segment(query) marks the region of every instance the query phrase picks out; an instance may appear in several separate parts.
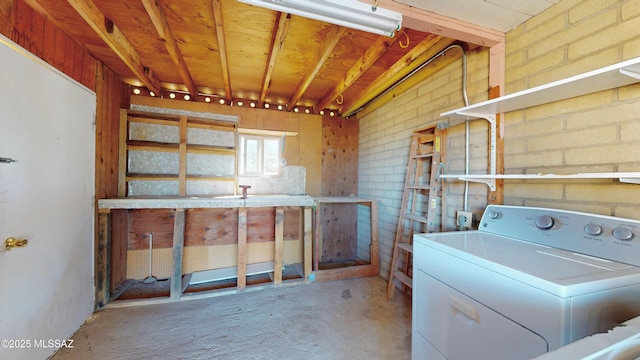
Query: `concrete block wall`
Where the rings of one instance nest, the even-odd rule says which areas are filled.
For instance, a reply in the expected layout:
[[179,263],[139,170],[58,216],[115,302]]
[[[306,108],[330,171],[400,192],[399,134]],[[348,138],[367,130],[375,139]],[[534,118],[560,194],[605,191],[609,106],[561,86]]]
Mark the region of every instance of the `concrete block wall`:
[[[640,106],[640,85],[632,85],[506,114],[505,141],[505,173],[544,173],[567,174],[582,172],[640,171]],[[506,93],[511,93],[589,71],[640,56],[640,2],[616,0],[564,0],[506,34]],[[505,181],[505,204],[552,207],[640,219],[640,186],[621,183],[617,180],[565,180],[561,181]]]
[[[462,91],[462,63],[460,50],[451,49],[446,56],[457,56],[458,60],[451,65],[413,87],[399,94],[391,101],[360,118],[358,194],[363,197],[377,199],[379,203],[379,231],[381,276],[388,277],[393,243],[397,226],[406,172],[411,137],[414,130],[430,125],[448,121],[438,116],[441,112],[464,106]],[[488,76],[488,49],[478,49],[467,53],[469,80],[468,92],[473,101],[487,100]],[[483,159],[479,162],[486,164],[486,132],[481,131],[487,126],[481,123],[473,126],[475,140],[479,144],[474,155]],[[449,146],[455,149],[464,146],[463,125],[448,128],[455,138],[462,138],[462,143],[458,140],[450,142]],[[460,156],[454,154],[454,165],[464,164],[464,159],[460,160]],[[478,185],[479,190],[484,192],[484,187]],[[452,191],[462,191],[460,187]],[[481,167],[484,173],[487,166]],[[435,61],[432,66],[438,66]],[[449,222],[448,227],[454,226]]]
[[[564,174],[587,172],[640,171],[640,85],[633,85],[510,113],[505,116],[505,173],[547,173]],[[563,0],[506,34],[506,48],[505,95],[640,56],[640,2],[617,0]],[[426,125],[451,121],[438,115],[442,112],[464,106],[462,94],[462,62],[458,61],[446,67],[372,112],[360,117],[359,196],[379,199],[381,275],[387,278],[394,236],[397,225],[411,134],[413,130]],[[505,185],[505,204],[552,207],[640,219],[640,185],[624,184],[614,180],[506,180]],[[468,92],[471,105],[488,99],[488,49],[468,51]],[[483,119],[470,122],[470,173],[486,173],[488,169],[488,125]],[[464,172],[465,126],[451,122],[448,131],[446,172],[452,174]],[[464,182],[449,181],[445,189],[447,200],[445,231],[455,230],[455,211],[464,208]],[[487,205],[485,185],[470,183],[468,193],[468,208],[478,219]]]

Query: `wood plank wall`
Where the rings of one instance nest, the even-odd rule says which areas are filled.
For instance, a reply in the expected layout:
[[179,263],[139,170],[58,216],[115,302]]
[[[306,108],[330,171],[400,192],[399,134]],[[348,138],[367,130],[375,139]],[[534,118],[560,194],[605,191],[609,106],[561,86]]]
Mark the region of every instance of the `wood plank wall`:
[[[96,96],[97,100],[96,119],[96,170],[95,189],[96,199],[114,197],[118,196],[119,143],[120,107],[128,107],[128,87],[110,70],[100,63],[97,67],[96,82]],[[115,235],[126,233],[126,211],[112,211],[111,216],[111,239],[110,258],[108,266],[110,270],[110,289],[113,290],[126,279],[126,271],[127,243],[125,237]]]
[[[322,174],[331,174],[331,176],[323,176],[321,187],[322,196],[341,196],[357,195],[358,191],[357,183],[358,175],[358,144],[359,124],[357,120],[340,118],[325,117],[323,118],[322,167]],[[354,260],[357,248],[357,204],[324,204],[320,207],[323,228],[322,251],[320,258],[321,263],[337,263]]]
[[0,0],[0,32],[7,37],[24,48],[90,89],[96,90],[96,70],[97,62],[86,49],[77,43],[45,18],[21,0]]

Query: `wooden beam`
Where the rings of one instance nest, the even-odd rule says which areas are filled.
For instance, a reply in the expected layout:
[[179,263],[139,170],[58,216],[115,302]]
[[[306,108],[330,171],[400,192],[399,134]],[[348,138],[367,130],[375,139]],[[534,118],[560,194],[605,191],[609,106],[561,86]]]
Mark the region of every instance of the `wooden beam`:
[[[496,114],[496,141],[495,145],[496,153],[496,161],[495,165],[497,174],[504,174],[504,137],[505,125],[503,119],[505,114]],[[487,200],[487,204],[504,204],[504,179],[495,179],[495,191],[488,191]],[[489,98],[492,99],[500,96],[500,87],[496,86],[489,90]]]
[[262,108],[268,93],[272,74],[276,59],[279,52],[282,48],[287,35],[287,31],[290,21],[290,14],[279,12],[278,11],[276,19],[276,24],[273,31],[272,39],[268,59],[268,63],[263,80],[258,104],[258,108]]
[[127,160],[128,119],[128,114],[126,109],[121,109],[120,112],[118,157],[118,197],[125,197],[127,194],[127,184],[126,180],[127,174]]
[[246,265],[247,231],[247,207],[239,207],[238,210],[238,229],[237,270],[237,289],[240,290],[246,288],[246,280],[247,272]]
[[312,207],[304,207],[304,240],[303,239],[304,247],[303,252],[304,272],[304,276],[305,280],[310,280],[310,275],[312,272],[312,248],[313,244],[312,221]]
[[337,25],[333,25],[326,36],[323,44],[317,48],[319,49],[310,63],[315,65],[311,71],[301,80],[288,103],[290,112],[294,109],[297,103],[331,54],[338,42],[345,32],[347,28]]
[[95,291],[95,309],[102,309],[109,301],[110,295],[109,286],[110,282],[111,236],[111,215],[110,210],[100,209],[98,213],[98,228],[97,237],[95,244]]
[[186,196],[186,187],[187,165],[187,132],[188,130],[187,117],[183,115],[180,118],[180,134],[179,155],[179,159],[178,190],[180,196]]
[[379,229],[378,206],[378,201],[371,201],[370,206],[371,245],[370,246],[370,259],[371,265],[379,269]]
[[400,36],[395,36],[392,38],[381,36],[376,39],[376,40],[367,50],[357,62],[350,68],[342,79],[337,83],[335,87],[328,92],[317,104],[317,109],[324,109],[348,88],[376,62],[382,55],[386,53],[388,49],[400,39]]
[[198,97],[198,91],[190,73],[187,67],[183,56],[176,42],[172,32],[168,25],[165,15],[157,1],[158,0],[141,0],[159,36],[163,41],[170,57],[174,64],[178,73],[188,89],[190,93],[192,100],[197,101]]
[[92,0],[66,0],[109,47],[127,66],[149,90],[160,93],[160,82],[155,77],[152,72],[141,63],[139,55],[118,27],[110,20],[105,17]]
[[400,3],[394,0],[378,0],[379,7],[400,12],[403,16],[403,27],[421,31],[485,47],[492,47],[498,44],[505,42],[505,34],[499,31],[483,27],[414,7]]
[[282,284],[283,254],[284,256],[284,233],[283,229],[284,217],[284,207],[276,207],[275,220],[275,243],[274,266],[274,285],[278,286]]
[[428,34],[426,38],[424,39],[395,63],[386,71],[380,75],[364,89],[351,99],[346,99],[341,110],[341,114],[349,114],[357,110],[386,89],[405,75],[409,73],[423,62],[427,60],[448,46],[452,41],[433,34]]
[[222,69],[223,79],[225,91],[225,99],[230,102],[232,98],[232,94],[230,76],[227,55],[226,42],[225,38],[221,4],[219,0],[212,0],[212,2],[216,32]]
[[170,281],[170,300],[179,300],[183,289],[182,278],[182,268],[184,244],[185,224],[185,209],[180,208],[175,210],[174,217],[173,240],[173,269]]

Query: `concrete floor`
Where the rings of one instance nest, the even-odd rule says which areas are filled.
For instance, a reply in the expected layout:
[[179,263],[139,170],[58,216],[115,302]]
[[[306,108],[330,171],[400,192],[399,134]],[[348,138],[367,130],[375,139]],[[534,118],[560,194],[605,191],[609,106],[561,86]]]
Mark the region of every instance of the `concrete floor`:
[[378,277],[270,288],[204,299],[161,304],[109,309],[95,313],[73,337],[73,349],[63,349],[53,356],[53,360],[72,359],[119,359],[306,359],[410,359],[411,345],[411,297],[398,293],[391,302],[385,298],[386,281]]

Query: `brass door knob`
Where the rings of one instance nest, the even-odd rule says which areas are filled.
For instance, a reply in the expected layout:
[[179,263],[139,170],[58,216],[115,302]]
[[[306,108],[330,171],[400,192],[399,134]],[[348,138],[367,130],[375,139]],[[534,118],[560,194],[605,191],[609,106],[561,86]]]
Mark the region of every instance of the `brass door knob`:
[[28,243],[28,239],[23,239],[19,240],[12,237],[10,237],[5,240],[4,245],[4,246],[6,250],[10,250],[13,248],[21,247],[25,247]]

